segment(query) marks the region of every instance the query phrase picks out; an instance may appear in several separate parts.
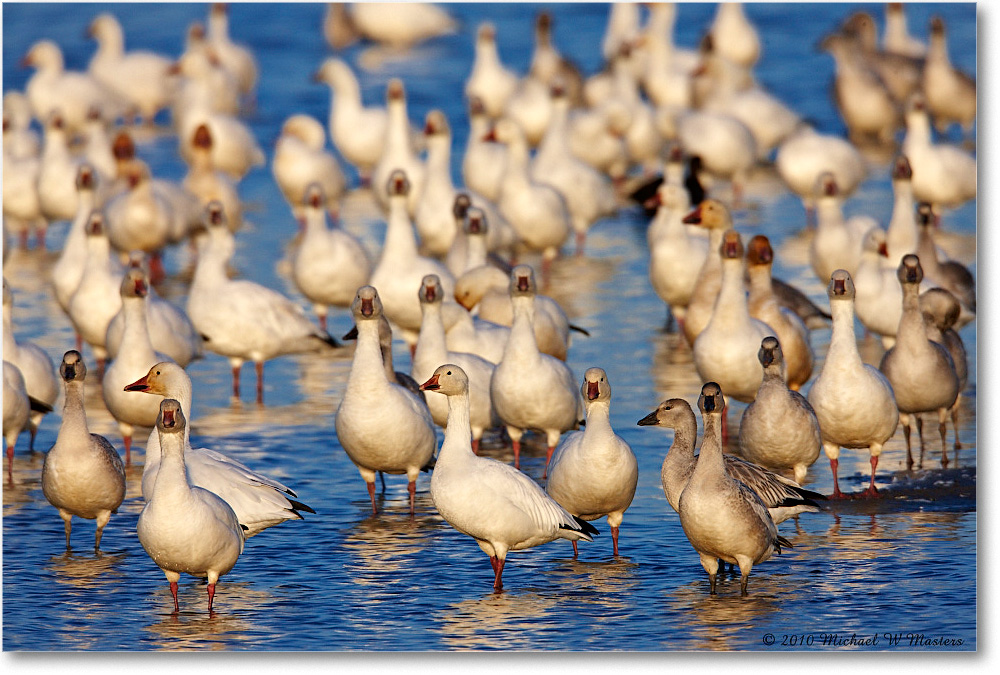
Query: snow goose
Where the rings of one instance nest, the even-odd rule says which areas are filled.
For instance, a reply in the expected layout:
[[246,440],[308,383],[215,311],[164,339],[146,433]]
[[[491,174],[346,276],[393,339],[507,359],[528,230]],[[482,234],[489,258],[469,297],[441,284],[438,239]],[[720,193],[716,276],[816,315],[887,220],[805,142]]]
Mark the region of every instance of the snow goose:
[[637,3],[612,3],[609,8],[608,21],[601,45],[601,53],[606,63],[612,61],[619,52],[622,46],[634,42],[640,33],[640,10]]
[[610,180],[585,162],[575,157],[570,148],[568,134],[569,100],[561,87],[557,86],[552,89],[552,113],[547,130],[531,165],[531,176],[535,181],[552,186],[563,196],[576,237],[577,252],[582,253],[588,229],[600,218],[614,213],[616,205],[615,193]]
[[[970,312],[974,315],[976,311],[976,280],[967,267],[956,261],[940,260],[934,238],[934,215],[929,204],[921,203],[918,207],[919,232],[917,250],[925,276],[928,280],[950,291],[962,305],[964,316]],[[962,316],[964,320],[960,320],[959,325],[963,325],[973,318]]]
[[371,172],[382,157],[387,135],[388,115],[385,108],[362,106],[360,84],[348,65],[339,59],[327,58],[314,76],[314,81],[325,83],[331,88],[331,109],[329,117],[329,128],[331,140],[344,159],[356,167],[360,174],[362,185],[369,185],[371,178]]
[[402,81],[398,79],[391,79],[387,86],[387,99],[388,121],[385,138],[385,145],[383,153],[374,168],[372,176],[374,193],[377,200],[384,208],[388,209],[389,199],[388,187],[391,175],[397,170],[405,173],[410,186],[406,203],[410,218],[414,215],[422,194],[426,171],[424,164],[417,156],[412,147],[408,117],[406,96]]
[[120,286],[124,270],[116,256],[111,256],[111,247],[105,232],[104,219],[100,211],[92,211],[86,226],[86,259],[80,281],[69,302],[68,313],[77,334],[92,347],[98,366],[98,372],[102,374],[107,356],[106,339],[108,325],[121,308]]
[[228,8],[225,3],[214,3],[208,18],[207,43],[216,55],[225,69],[232,74],[242,94],[247,95],[252,94],[256,86],[258,77],[257,66],[252,53],[249,49],[232,41],[229,36],[229,25]]
[[837,269],[832,275],[828,288],[833,324],[830,345],[822,369],[812,385],[807,397],[819,421],[824,451],[830,460],[834,483],[832,498],[839,499],[845,496],[840,490],[837,476],[838,460],[841,447],[869,449],[872,471],[870,483],[863,496],[876,497],[875,470],[884,444],[892,437],[898,424],[899,415],[892,387],[887,378],[877,369],[861,361],[854,330],[854,310],[855,288],[849,272]]
[[653,289],[666,304],[680,326],[684,324],[688,306],[696,289],[698,276],[705,263],[709,243],[704,239],[691,236],[682,220],[688,207],[688,198],[683,186],[663,182],[653,200],[658,206],[656,214],[648,229],[650,256],[649,276]]
[[199,213],[212,201],[219,201],[228,215],[231,227],[236,231],[243,225],[242,206],[234,179],[226,173],[215,168],[212,158],[212,150],[214,143],[208,124],[200,124],[194,131],[189,140],[190,152],[189,170],[183,180],[183,188],[196,197],[200,206]]
[[[385,373],[388,381],[404,387],[414,393],[426,406],[426,395],[419,387],[419,383],[414,380],[411,375],[400,371],[395,371],[392,352],[392,330],[390,324],[383,314],[379,322],[379,344]],[[356,325],[342,339],[347,340],[356,340],[358,336]]]
[[763,379],[754,401],[745,409],[741,418],[739,437],[740,452],[748,460],[776,471],[792,471],[794,479],[798,484],[803,481],[809,468],[819,456],[821,441],[819,424],[812,407],[803,396],[786,385],[785,363],[782,348],[777,338],[769,336],[762,341],[758,356],[763,369]]
[[708,34],[712,37],[713,47],[723,58],[747,68],[752,67],[760,57],[760,39],[755,28],[745,15],[742,3],[734,2],[719,3]]
[[923,72],[922,88],[929,112],[933,115],[937,129],[941,132],[945,132],[952,122],[959,123],[966,134],[970,133],[976,118],[977,92],[975,80],[952,65],[948,53],[944,21],[936,16],[931,21],[930,44]]
[[140,160],[136,160],[129,169],[127,177],[129,190],[110,199],[105,208],[108,239],[117,250],[124,253],[140,249],[158,261],[152,263],[155,276],[162,272],[162,249],[172,240],[179,240],[187,231],[187,221],[183,214],[177,212],[169,201],[153,189],[152,177],[146,164]]
[[[351,307],[358,333],[357,344],[345,392],[336,414],[335,424],[338,440],[366,483],[373,513],[377,513],[374,484],[376,473],[407,474],[410,510],[413,516],[417,475],[433,460],[436,442],[433,420],[426,403],[406,388],[387,379],[379,343],[379,323],[383,313],[382,303],[375,288],[371,286],[360,287]],[[466,441],[472,436],[467,432]]]
[[687,61],[691,54],[682,52],[675,48],[673,38],[676,15],[676,6],[672,3],[655,3],[650,8],[649,20],[640,39],[646,52],[645,67],[642,77],[643,87],[652,103],[658,107],[673,109],[685,109],[692,107],[691,67]]
[[820,134],[812,126],[802,125],[799,130],[784,141],[779,147],[775,157],[775,167],[784,183],[801,198],[807,212],[809,225],[815,209],[816,187],[819,177],[825,173],[832,173],[843,196],[850,196],[865,178],[866,166],[860,153],[849,141],[830,134]]
[[93,78],[128,105],[133,111],[137,112],[146,125],[151,125],[158,111],[168,106],[172,93],[168,80],[171,61],[165,57],[148,51],[137,51],[125,52],[125,42],[122,27],[112,14],[102,13],[89,24],[88,36],[96,40],[99,47],[89,63],[88,71]]
[[[910,95],[920,87],[924,62],[922,54],[918,57],[879,47],[878,31],[873,16],[866,11],[855,11],[844,23],[841,28],[841,34],[847,38],[855,56],[865,66],[876,74],[896,102],[905,102]],[[888,32],[890,22],[887,20],[886,27]]]
[[46,218],[42,211],[38,182],[41,165],[40,157],[30,156],[18,157],[12,153],[7,152],[6,132],[3,144],[3,172],[2,199],[4,228],[18,235],[19,244],[22,249],[27,249],[29,234],[33,231],[36,236],[36,243],[39,248],[44,248],[44,236],[47,226]]
[[967,354],[963,341],[955,329],[961,309],[960,303],[952,293],[942,288],[931,288],[920,294],[920,308],[923,315],[925,332],[928,340],[944,345],[951,356],[959,382],[959,393],[951,409],[952,421],[955,434],[954,447],[957,451],[961,446],[959,438],[957,421],[962,394],[968,383],[968,365]]
[[468,98],[477,97],[482,101],[485,112],[491,119],[500,118],[508,100],[513,94],[518,84],[518,77],[501,63],[496,42],[496,30],[492,24],[484,23],[478,27],[475,48],[475,55],[472,70],[465,84],[464,92]]
[[233,397],[239,399],[239,373],[244,360],[253,360],[257,376],[257,403],[263,404],[263,367],[265,361],[280,355],[313,351],[327,347],[338,347],[336,341],[325,331],[318,330],[299,306],[277,292],[248,280],[229,280],[226,269],[235,249],[233,236],[228,230],[224,213],[219,203],[210,203],[207,209],[208,238],[199,246],[199,256],[187,302],[187,312],[195,328],[203,337],[208,349],[228,358],[233,371]]
[[41,146],[38,134],[31,128],[32,116],[32,110],[31,105],[26,95],[20,91],[10,90],[3,95],[3,153],[15,159],[25,159],[31,157],[38,157]]
[[809,379],[813,371],[814,357],[809,341],[808,329],[796,313],[781,306],[772,286],[772,266],[774,254],[767,237],[758,234],[748,243],[747,262],[749,281],[748,307],[751,317],[760,320],[775,331],[774,335],[781,343],[782,365],[789,388],[797,392]]
[[25,90],[35,117],[40,120],[47,120],[54,112],[59,111],[69,133],[74,134],[83,131],[88,113],[93,106],[100,108],[103,116],[113,118],[120,107],[120,102],[88,73],[65,70],[62,52],[57,44],[49,40],[35,42],[21,61],[22,65],[35,68],[37,72],[29,79]]
[[[48,222],[72,220],[76,214],[77,208],[76,176],[82,161],[71,154],[64,118],[57,110],[45,122],[42,153],[40,158],[37,187],[39,203],[42,214]],[[40,244],[44,242],[44,227],[38,233]]]
[[15,337],[13,322],[13,296],[4,278],[3,283],[3,357],[5,361],[14,365],[20,372],[25,384],[25,389],[31,409],[27,425],[30,433],[29,449],[33,450],[36,433],[42,417],[53,409],[59,390],[58,383],[55,376],[55,367],[49,355],[39,346],[24,340],[19,340]]
[[682,326],[687,342],[692,345],[711,320],[716,300],[721,286],[722,274],[721,256],[715,254],[722,244],[723,233],[733,227],[731,214],[726,205],[714,198],[703,201],[682,219],[683,224],[697,225],[709,229],[708,249],[695,283],[694,291],[688,304]]
[[939,215],[941,207],[957,206],[977,197],[977,172],[976,159],[956,146],[934,143],[931,136],[930,123],[923,99],[915,97],[911,102],[906,114],[906,131],[901,148],[902,152],[908,157],[912,168],[912,188],[916,200],[930,202],[934,207],[935,213]]
[[893,345],[902,313],[902,294],[895,270],[883,265],[888,255],[885,232],[877,227],[873,227],[864,238],[862,254],[853,279],[855,287],[855,313],[866,330],[879,336],[887,349]]
[[[455,297],[459,304],[471,311],[478,306],[478,318],[502,326],[512,326],[514,314],[509,291],[509,276],[495,267],[485,265],[465,273],[455,284]],[[535,311],[533,319],[534,332],[539,351],[565,361],[568,350],[570,329],[583,331],[569,323],[569,319],[559,304],[549,296],[537,295],[535,299]]]
[[178,120],[184,113],[186,108],[195,103],[203,104],[212,112],[229,115],[237,115],[240,108],[240,98],[239,87],[233,75],[223,66],[216,53],[208,44],[205,38],[205,29],[201,23],[195,22],[189,27],[186,52],[170,67],[170,76],[180,76],[174,83],[176,92],[172,109],[174,120]]
[[[422,315],[422,323],[412,362],[411,375],[416,382],[426,381],[441,363],[453,363],[463,368],[469,378],[470,416],[473,450],[478,454],[479,443],[485,430],[496,425],[496,420],[490,398],[490,383],[495,364],[475,354],[449,350],[446,344],[445,329],[441,312],[443,296],[440,280],[434,275],[427,275],[423,279],[419,292]],[[441,426],[446,426],[448,418],[447,402],[440,397],[431,396],[427,402],[435,423]]]
[[874,140],[883,143],[891,141],[900,120],[899,110],[895,101],[882,80],[864,61],[853,40],[844,35],[834,34],[825,38],[821,46],[833,56],[835,63],[834,98],[841,116],[848,128],[850,138],[861,142]]
[[547,543],[558,538],[590,541],[598,532],[592,525],[570,514],[547,495],[536,482],[515,468],[492,459],[475,456],[470,443],[471,431],[468,377],[459,366],[444,363],[420,388],[448,396],[449,417],[444,439],[431,480],[431,497],[438,512],[455,529],[472,537],[489,557],[495,574],[494,592],[502,591],[502,573],[507,553]]
[[596,169],[610,176],[612,180],[619,184],[624,180],[628,166],[628,156],[624,136],[631,123],[631,115],[627,105],[621,101],[611,99],[598,108],[587,109],[583,108],[574,110],[570,116],[569,133],[569,144],[573,154]]
[[695,340],[692,348],[696,369],[702,381],[721,381],[728,395],[744,402],[752,402],[761,383],[762,372],[755,357],[762,339],[775,334],[774,328],[750,316],[744,284],[744,248],[739,234],[729,229],[724,235],[718,254],[722,257],[722,279],[712,316],[708,324]]
[[438,37],[455,33],[457,29],[457,23],[446,10],[431,3],[413,2],[403,3],[356,3],[350,6],[350,13],[353,23],[363,37],[395,49],[406,50],[419,43]]
[[898,269],[897,275],[902,289],[902,314],[894,346],[885,353],[879,367],[892,386],[907,447],[907,467],[911,469],[913,462],[910,444],[910,416],[915,416],[922,450],[918,467],[922,468],[924,446],[920,413],[937,411],[942,447],[942,466],[947,468],[946,421],[959,393],[959,378],[951,355],[944,346],[927,338],[919,300],[919,288],[923,273],[918,256],[910,254],[904,257]]
[[883,49],[888,52],[916,58],[923,57],[927,52],[927,45],[909,33],[906,16],[903,3],[895,2],[886,3],[886,22],[882,42]]
[[87,370],[81,354],[74,349],[64,354],[59,371],[65,387],[65,392],[62,422],[55,442],[44,458],[41,479],[43,493],[50,504],[57,508],[64,523],[66,546],[70,550],[71,520],[73,516],[88,519],[96,519],[95,552],[99,550],[99,546],[104,528],[122,503],[126,490],[125,467],[117,451],[104,437],[89,432],[84,402],[84,386]]
[[211,614],[217,580],[233,568],[244,548],[245,534],[232,508],[216,494],[191,484],[186,472],[184,433],[187,425],[184,413],[176,400],[166,398],[160,405],[156,425],[163,456],[153,491],[138,518],[137,533],[144,550],[167,577],[174,602],[174,613],[178,612],[177,586],[181,572],[207,579],[208,607]]
[[496,365],[490,385],[490,392],[495,411],[506,427],[513,444],[515,468],[519,468],[520,440],[527,429],[539,429],[545,433],[547,442],[546,471],[556,445],[562,432],[576,427],[579,419],[580,401],[571,371],[565,363],[554,357],[539,351],[533,328],[536,288],[533,271],[529,266],[519,265],[512,270],[510,277],[510,297],[513,308],[513,321],[510,337],[505,348],[502,360]]
[[231,176],[235,180],[241,180],[252,168],[265,165],[265,156],[258,144],[251,129],[234,116],[214,109],[211,103],[209,90],[198,88],[185,102],[183,109],[175,112],[176,125],[178,130],[180,156],[189,164],[193,161],[194,152],[189,141],[199,126],[207,125],[213,141],[211,148],[212,165]]
[[[625,512],[632,502],[638,481],[638,463],[628,443],[613,431],[610,421],[611,388],[605,370],[593,367],[586,371],[581,389],[584,402],[587,422],[584,430],[571,432],[563,438],[552,457],[550,474],[546,484],[546,493],[574,516],[587,521],[607,516],[613,539],[613,555],[618,556],[619,529]],[[573,540],[575,556],[577,552],[577,541]]]
[[[278,481],[254,471],[228,456],[207,448],[193,448],[190,443],[190,425],[184,429],[186,472],[192,485],[203,488],[221,497],[234,511],[248,538],[270,527],[292,519],[303,519],[299,511],[314,513],[313,509],[295,499],[296,493]],[[192,380],[180,365],[165,360],[153,365],[144,376],[124,387],[125,392],[141,392],[179,401],[182,409],[190,411],[192,403]],[[143,497],[147,502],[151,499],[162,458],[162,453],[158,431],[154,428],[150,434],[146,445],[141,485]]]
[[326,134],[322,125],[311,116],[299,114],[288,117],[283,125],[280,136],[276,144],[272,167],[274,177],[293,213],[301,222],[308,188],[315,182],[321,188],[327,210],[335,216],[339,210],[338,204],[346,189],[346,181],[339,164],[333,154],[325,150]]
[[550,87],[559,82],[565,90],[570,101],[575,104],[582,102],[583,78],[577,66],[561,55],[554,45],[552,37],[553,19],[549,13],[542,11],[536,16],[535,29],[535,46],[529,68],[529,76]]
[[916,252],[918,241],[918,232],[915,211],[915,202],[912,184],[912,171],[908,158],[904,155],[898,155],[894,162],[892,173],[892,184],[894,199],[892,212],[886,234],[887,257],[883,264],[894,271],[904,255]]
[[467,187],[493,202],[498,201],[506,164],[506,148],[495,143],[487,142],[485,139],[490,130],[490,122],[483,103],[479,97],[470,97],[469,110],[470,129],[462,162],[462,178]]
[[105,372],[102,381],[103,398],[108,410],[118,423],[119,429],[123,437],[126,454],[126,466],[131,464],[131,449],[134,427],[154,427],[160,404],[154,399],[129,395],[124,388],[165,357],[153,351],[147,320],[147,309],[148,281],[142,270],[130,267],[126,273],[120,287],[124,328],[117,354]]
[[319,321],[320,330],[326,331],[328,306],[349,307],[353,301],[357,288],[368,283],[372,270],[368,253],[360,241],[341,227],[328,227],[324,207],[329,204],[319,183],[311,183],[305,191],[303,204],[300,208],[305,225],[303,236],[292,255],[292,278],[298,290],[312,302]]
[[557,256],[570,231],[571,221],[565,200],[555,188],[538,182],[531,177],[529,152],[526,140],[519,127],[512,120],[502,119],[496,122],[487,138],[505,144],[507,148],[506,164],[498,202],[501,215],[512,225],[522,243],[530,249],[542,252],[544,269]]
[[779,535],[773,520],[759,496],[744,483],[728,475],[723,458],[720,417],[724,415],[725,405],[720,387],[714,381],[703,385],[699,403],[705,426],[705,432],[697,463],[679,499],[678,511],[683,529],[689,541],[698,553],[703,567],[709,576],[711,595],[716,594],[716,576],[720,561],[739,564],[741,574],[741,595],[746,597],[748,579],[753,566],[769,559],[773,553],[780,553],[782,545],[791,548],[792,544]]
[[425,274],[435,274],[439,277],[446,292],[450,295],[454,293],[454,280],[447,268],[439,261],[419,255],[413,225],[407,213],[407,201],[410,190],[409,178],[403,171],[397,170],[388,178],[389,210],[385,240],[380,257],[372,273],[370,283],[378,289],[388,319],[401,329],[402,337],[412,347],[416,344],[421,322],[420,305],[416,292]]
[[748,173],[756,161],[757,149],[753,134],[743,122],[729,114],[703,111],[681,114],[675,125],[676,136],[685,154],[700,156],[705,171],[719,178],[732,181],[734,201],[738,201],[747,180]]
[[816,187],[817,198],[816,203],[817,226],[815,234],[810,243],[809,255],[811,267],[819,279],[826,279],[837,269],[844,269],[852,274],[856,272],[861,253],[863,235],[873,226],[877,226],[877,222],[870,218],[857,216],[848,221],[844,219],[843,208],[844,198],[832,173],[824,173],[819,177]]
[[12,474],[13,460],[16,442],[22,431],[29,427],[31,409],[23,376],[18,367],[8,361],[3,360],[3,414],[2,431],[6,444],[6,451],[8,463],[8,479],[13,482]]

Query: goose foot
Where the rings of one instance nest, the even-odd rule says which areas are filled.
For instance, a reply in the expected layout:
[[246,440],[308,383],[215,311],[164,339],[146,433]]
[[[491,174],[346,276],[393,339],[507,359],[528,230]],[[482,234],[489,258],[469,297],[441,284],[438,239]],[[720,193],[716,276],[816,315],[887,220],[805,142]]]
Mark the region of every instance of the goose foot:
[[378,513],[375,499],[375,488],[374,481],[370,482],[366,482],[366,484],[371,503],[373,515],[375,515]]

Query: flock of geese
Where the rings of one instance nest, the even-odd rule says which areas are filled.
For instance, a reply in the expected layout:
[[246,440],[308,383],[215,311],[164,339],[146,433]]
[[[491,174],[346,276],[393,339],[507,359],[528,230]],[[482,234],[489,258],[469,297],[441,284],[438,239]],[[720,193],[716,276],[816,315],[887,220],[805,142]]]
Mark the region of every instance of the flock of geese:
[[[601,48],[607,67],[587,78],[556,50],[547,13],[538,16],[530,73],[522,77],[502,64],[493,25],[477,27],[474,64],[465,85],[471,132],[460,162],[453,162],[450,122],[440,110],[429,112],[422,131],[411,127],[402,80],[388,82],[385,105],[363,104],[357,75],[347,63],[331,56],[315,73],[332,91],[329,125],[300,113],[285,120],[271,161],[274,178],[300,226],[290,276],[317,316],[315,323],[294,300],[252,281],[230,278],[229,268],[243,218],[237,183],[265,157],[238,111],[254,95],[258,74],[251,50],[229,39],[227,7],[213,5],[206,26],[192,25],[180,58],[126,49],[122,28],[111,14],[101,14],[88,28],[98,47],[87,71],[66,71],[58,45],[46,39],[33,45],[23,62],[36,70],[23,91],[4,95],[4,233],[25,246],[33,232],[42,246],[49,222],[72,223],[51,276],[53,294],[77,333],[57,370],[43,349],[15,337],[12,293],[4,281],[4,430],[9,472],[20,431],[34,432],[64,391],[62,425],[42,467],[42,490],[63,519],[69,548],[72,517],[97,520],[95,545],[125,495],[125,470],[136,430],[152,428],[145,447],[138,540],[169,581],[176,611],[179,574],[207,577],[210,611],[218,578],[233,569],[249,536],[312,511],[290,488],[215,450],[192,447],[189,432],[194,389],[184,367],[207,351],[230,360],[236,399],[243,362],[256,365],[256,400],[262,404],[264,363],[276,356],[337,348],[326,326],[330,308],[348,308],[356,325],[352,367],[335,419],[337,439],[365,481],[374,513],[377,476],[406,474],[412,515],[417,477],[431,470],[430,495],[440,515],[489,555],[498,592],[507,553],[559,539],[593,541],[593,520],[606,517],[618,556],[619,529],[639,482],[636,456],[610,424],[611,387],[605,370],[592,366],[580,380],[565,363],[574,326],[556,301],[542,294],[551,263],[571,241],[582,254],[589,229],[632,199],[649,211],[649,281],[690,346],[702,387],[697,406],[705,426],[699,452],[696,413],[685,399],[669,399],[637,423],[674,430],[661,475],[664,492],[709,577],[713,595],[720,562],[739,565],[744,596],[751,568],[791,545],[775,526],[828,498],[800,486],[822,448],[830,462],[836,499],[841,448],[867,449],[873,473],[864,497],[876,497],[875,470],[883,447],[902,421],[911,466],[910,423],[916,421],[923,463],[922,413],[937,413],[944,466],[948,415],[955,421],[969,372],[958,328],[975,317],[975,280],[965,267],[944,258],[934,240],[944,214],[976,196],[976,160],[960,148],[935,142],[933,131],[975,122],[975,83],[949,62],[944,22],[933,19],[929,46],[909,34],[902,5],[888,4],[884,39],[879,42],[873,17],[858,11],[822,44],[836,60],[835,98],[850,138],[819,133],[753,78],[761,40],[739,3],[722,3],[696,52],[673,44],[674,5],[612,4]],[[763,234],[746,241],[732,227],[750,169],[770,159],[787,186],[802,198],[813,233],[808,261],[828,292],[829,314],[771,274],[775,251]],[[334,50],[361,38],[402,50],[460,29],[445,9],[421,3],[330,5],[322,32]],[[887,231],[869,217],[844,218],[843,204],[868,171],[856,144],[891,142],[901,128],[905,136],[891,171],[895,205]],[[336,218],[349,181],[340,161],[350,163],[386,214],[386,237],[376,262]],[[153,176],[137,151],[130,125],[147,124],[168,108],[188,173],[181,184]],[[189,245],[198,258],[184,311],[156,295],[166,246]],[[124,439],[125,461],[107,439],[88,431],[83,350],[91,351],[104,400]],[[519,470],[522,439],[528,431],[543,433],[547,450],[544,485]],[[854,331],[856,316],[887,348],[879,369],[862,363]],[[513,465],[478,455],[481,441],[496,429],[512,443]],[[737,430],[740,457],[722,452],[728,443],[727,398],[748,403]],[[818,364],[808,331],[833,321],[827,357]],[[410,347],[412,371],[393,370],[393,336]],[[451,165],[460,164],[464,187],[453,184]],[[540,269],[512,261],[540,255]],[[326,149],[327,126],[338,156]]]

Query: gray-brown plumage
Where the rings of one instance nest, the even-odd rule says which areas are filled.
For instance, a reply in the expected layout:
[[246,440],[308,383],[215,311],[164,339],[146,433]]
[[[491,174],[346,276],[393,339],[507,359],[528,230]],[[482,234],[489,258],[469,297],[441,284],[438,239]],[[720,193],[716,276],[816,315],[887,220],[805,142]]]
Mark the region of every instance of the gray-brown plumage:
[[959,381],[959,393],[951,410],[954,431],[955,435],[954,447],[957,451],[961,446],[958,431],[958,416],[961,399],[968,382],[968,363],[966,350],[961,337],[954,329],[961,310],[960,304],[953,294],[942,288],[932,288],[920,294],[920,308],[923,315],[925,332],[928,339],[945,346],[952,358]]
[[942,261],[938,259],[937,250],[934,239],[934,229],[935,215],[930,204],[925,202],[918,205],[918,213],[917,220],[919,228],[919,234],[917,251],[925,277],[951,292],[954,296],[975,315],[976,309],[976,285],[975,278],[967,268],[959,262],[948,260]]

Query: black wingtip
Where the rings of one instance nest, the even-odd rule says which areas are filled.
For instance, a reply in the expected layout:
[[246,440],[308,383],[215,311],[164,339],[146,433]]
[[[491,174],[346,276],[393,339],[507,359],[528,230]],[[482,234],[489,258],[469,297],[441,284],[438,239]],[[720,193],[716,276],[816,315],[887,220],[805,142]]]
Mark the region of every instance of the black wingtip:
[[573,324],[569,324],[569,329],[581,333],[590,338],[590,333],[585,329],[579,326]]
[[782,547],[789,548],[794,548],[791,542],[790,542],[781,535],[777,535],[775,542],[776,549],[779,555]]
[[248,532],[249,531],[249,527],[247,525],[240,523],[240,527],[244,532]]
[[582,532],[591,536],[596,536],[600,535],[600,531],[596,529],[593,525],[588,522],[583,520],[577,516],[573,516],[575,522],[578,527],[574,527],[570,525],[565,525],[561,526],[561,529],[577,530]]
[[[819,504],[812,499],[804,498],[791,498],[791,497],[783,500],[776,506],[789,508],[797,506],[807,506],[819,508]],[[821,496],[823,500],[828,498]]]
[[53,407],[50,405],[33,397],[29,396],[29,402],[31,411],[37,412],[48,413],[53,412]]
[[334,348],[338,348],[341,346],[333,336],[328,333],[321,333],[315,334],[315,338],[319,339],[328,345]]
[[433,455],[431,458],[421,469],[422,472],[429,472],[434,469],[436,463],[436,459]]
[[297,514],[295,515],[301,515],[297,512],[302,511],[313,514],[317,512],[309,506],[301,502],[295,500],[289,499],[289,503],[291,506],[291,510]]

